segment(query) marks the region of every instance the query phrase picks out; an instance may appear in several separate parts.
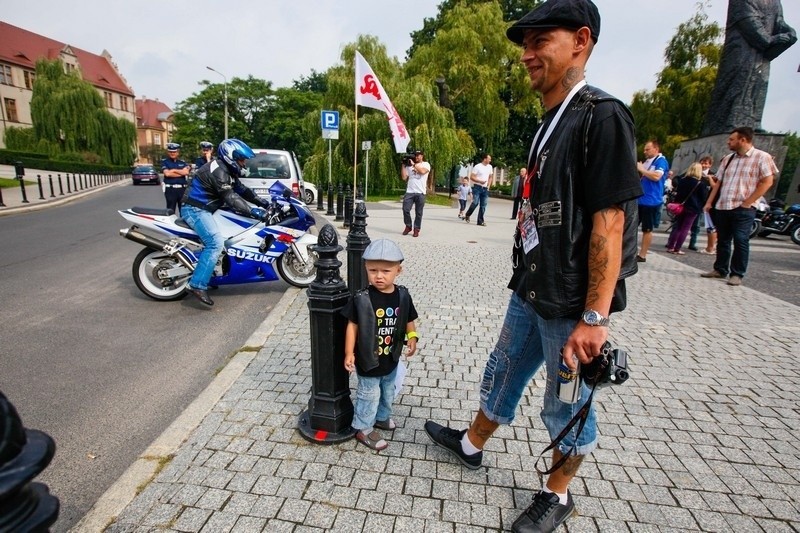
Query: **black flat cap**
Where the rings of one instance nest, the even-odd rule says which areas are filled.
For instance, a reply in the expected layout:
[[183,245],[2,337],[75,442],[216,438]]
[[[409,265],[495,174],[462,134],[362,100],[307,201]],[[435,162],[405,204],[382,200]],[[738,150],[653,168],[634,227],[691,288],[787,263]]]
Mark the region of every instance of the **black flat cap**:
[[522,44],[526,30],[538,28],[554,28],[561,27],[576,30],[585,26],[590,29],[592,39],[597,42],[600,30],[600,16],[597,8],[591,0],[548,0],[528,13],[507,30],[507,37],[512,41],[518,44]]

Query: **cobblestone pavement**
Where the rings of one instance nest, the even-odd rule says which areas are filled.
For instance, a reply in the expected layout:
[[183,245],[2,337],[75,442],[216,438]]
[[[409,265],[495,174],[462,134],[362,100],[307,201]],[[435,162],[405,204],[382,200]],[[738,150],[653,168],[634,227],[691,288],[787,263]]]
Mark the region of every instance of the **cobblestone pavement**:
[[[489,442],[481,470],[467,471],[429,441],[422,428],[426,418],[466,428],[478,404],[478,387],[485,360],[498,335],[509,295],[510,204],[492,199],[485,229],[458,221],[453,209],[427,205],[420,238],[403,237],[399,203],[368,210],[368,233],[372,239],[385,236],[397,239],[407,257],[399,282],[409,287],[419,311],[419,354],[410,359],[404,392],[394,405],[398,429],[388,436],[390,448],[377,454],[351,440],[331,447],[309,443],[296,431],[297,417],[307,406],[311,385],[307,299],[304,291],[296,291],[280,322],[250,363],[166,465],[116,519],[109,531],[296,532],[327,531],[474,532],[507,530],[539,486],[533,462],[549,441],[538,414],[545,382],[541,373],[531,384],[512,425],[501,428]],[[571,487],[579,514],[566,522],[566,531],[800,531],[800,431],[799,308],[745,287],[730,287],[720,280],[700,279],[699,271],[661,254],[652,254],[629,284],[629,309],[612,317],[611,340],[630,354],[633,377],[624,385],[602,391],[597,402],[601,446],[585,463]]]

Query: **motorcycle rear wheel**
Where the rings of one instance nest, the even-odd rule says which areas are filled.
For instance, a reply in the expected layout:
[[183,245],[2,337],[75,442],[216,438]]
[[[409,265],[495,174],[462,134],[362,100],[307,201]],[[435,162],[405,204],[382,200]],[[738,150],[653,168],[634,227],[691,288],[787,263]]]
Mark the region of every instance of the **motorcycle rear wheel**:
[[316,252],[309,250],[309,259],[305,265],[293,252],[290,247],[277,261],[277,269],[282,279],[293,286],[301,288],[307,288],[316,277],[317,270],[316,263],[318,256]]
[[761,220],[757,219],[754,219],[752,227],[750,233],[749,238],[751,239],[758,235],[762,232],[762,225]]
[[144,247],[139,253],[134,260],[132,268],[132,273],[135,283],[139,290],[152,299],[160,301],[175,301],[184,298],[190,275],[169,278],[165,273],[169,270],[175,268],[184,268],[179,261],[163,252]]
[[790,235],[791,239],[795,244],[800,245],[800,224],[798,224],[791,230]]

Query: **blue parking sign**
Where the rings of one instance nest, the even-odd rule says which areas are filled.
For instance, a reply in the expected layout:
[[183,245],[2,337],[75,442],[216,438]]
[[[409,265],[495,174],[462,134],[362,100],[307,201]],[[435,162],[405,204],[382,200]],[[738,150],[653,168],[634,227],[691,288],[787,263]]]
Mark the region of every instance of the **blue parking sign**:
[[339,111],[334,111],[322,110],[321,113],[321,128],[324,130],[339,130]]

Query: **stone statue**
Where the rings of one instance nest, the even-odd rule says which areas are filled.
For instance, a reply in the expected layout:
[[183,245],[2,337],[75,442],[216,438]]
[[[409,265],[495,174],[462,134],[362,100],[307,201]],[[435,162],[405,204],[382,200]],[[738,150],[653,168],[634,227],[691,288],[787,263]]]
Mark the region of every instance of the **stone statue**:
[[794,44],[797,39],[795,30],[784,21],[780,0],[729,0],[725,38],[716,81],[702,131],[703,136],[721,133],[728,133],[736,127],[743,126],[753,127],[757,131],[762,131],[761,123],[767,92],[770,62]]

